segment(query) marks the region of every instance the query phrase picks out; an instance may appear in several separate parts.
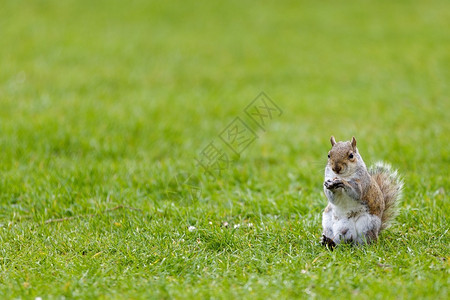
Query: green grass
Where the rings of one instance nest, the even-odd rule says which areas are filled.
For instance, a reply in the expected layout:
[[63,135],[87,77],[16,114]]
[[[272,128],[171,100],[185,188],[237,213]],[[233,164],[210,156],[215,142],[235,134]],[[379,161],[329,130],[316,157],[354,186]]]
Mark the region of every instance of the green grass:
[[[0,299],[117,298],[185,298],[246,299],[331,297],[369,299],[403,298],[420,299],[445,299],[449,297],[450,250],[449,216],[450,48],[450,6],[447,1],[350,1],[342,4],[334,1],[259,1],[66,1],[5,1],[0,12]],[[344,141],[355,135],[366,164],[383,159],[399,169],[405,181],[405,194],[397,224],[383,233],[378,243],[363,247],[340,247],[332,253],[320,246],[321,212],[327,203],[322,191],[323,172],[331,134]],[[256,130],[243,109],[263,90],[284,112],[270,122],[266,132],[258,129],[259,138],[238,157],[225,150],[234,160],[222,175],[212,181],[194,161],[211,141],[225,148],[217,135],[238,115]],[[200,198],[188,198],[185,191],[172,190],[174,176],[185,171],[197,178],[202,189]],[[75,217],[62,222],[44,223],[48,219]],[[120,205],[138,209],[111,209]]]

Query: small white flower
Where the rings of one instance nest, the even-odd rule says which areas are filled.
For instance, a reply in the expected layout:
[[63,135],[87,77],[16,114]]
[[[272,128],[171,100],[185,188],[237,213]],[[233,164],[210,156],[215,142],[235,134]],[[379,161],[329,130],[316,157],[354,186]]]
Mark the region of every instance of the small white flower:
[[210,225],[214,224],[210,221],[209,224]]
[[248,225],[248,228],[253,228],[254,227],[253,223],[248,223],[247,227]]
[[189,226],[188,229],[189,232],[192,232],[196,230],[196,227],[192,226]]
[[35,297],[35,300],[42,300],[42,298],[40,297]]
[[240,228],[240,224],[235,224],[234,227],[234,229],[236,229]]

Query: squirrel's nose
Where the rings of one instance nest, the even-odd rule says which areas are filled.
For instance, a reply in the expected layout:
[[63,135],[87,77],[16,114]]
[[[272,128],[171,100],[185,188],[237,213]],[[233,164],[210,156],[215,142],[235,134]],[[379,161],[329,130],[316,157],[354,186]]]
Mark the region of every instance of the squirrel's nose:
[[333,168],[333,171],[338,174],[339,174],[342,169],[341,166],[337,165],[336,164]]

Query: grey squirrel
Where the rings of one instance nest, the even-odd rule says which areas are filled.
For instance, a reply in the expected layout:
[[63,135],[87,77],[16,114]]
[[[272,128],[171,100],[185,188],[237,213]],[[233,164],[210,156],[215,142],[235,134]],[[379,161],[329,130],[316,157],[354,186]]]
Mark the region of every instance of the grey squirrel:
[[382,163],[377,163],[368,170],[356,146],[356,140],[354,136],[351,141],[339,142],[332,136],[330,140],[332,147],[328,154],[328,162],[325,169],[324,191],[329,203],[323,213],[322,223],[323,229],[322,244],[332,248],[341,243],[363,244],[372,242],[378,239],[380,231],[388,227],[397,214],[397,205],[402,193],[403,184],[396,171],[392,170],[389,165]]

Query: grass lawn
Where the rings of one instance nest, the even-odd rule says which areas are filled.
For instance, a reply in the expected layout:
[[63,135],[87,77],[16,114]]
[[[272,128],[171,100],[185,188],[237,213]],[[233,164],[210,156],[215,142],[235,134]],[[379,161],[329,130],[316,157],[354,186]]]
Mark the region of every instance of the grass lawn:
[[[450,282],[449,183],[450,81],[450,5],[448,1],[289,1],[23,1],[3,0],[0,11],[0,299],[44,299],[203,298],[226,299],[342,298],[373,299],[448,299]],[[383,232],[378,243],[363,247],[342,246],[331,253],[320,245],[322,211],[327,203],[321,187],[331,134],[341,141],[356,136],[360,152],[368,165],[382,159],[400,170],[405,182],[404,198],[396,225]],[[261,127],[246,114],[246,107],[263,91],[281,109]],[[234,121],[247,125],[249,137],[229,148],[225,143]],[[206,155],[222,158],[221,173],[211,177],[202,166]]]

